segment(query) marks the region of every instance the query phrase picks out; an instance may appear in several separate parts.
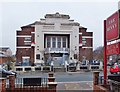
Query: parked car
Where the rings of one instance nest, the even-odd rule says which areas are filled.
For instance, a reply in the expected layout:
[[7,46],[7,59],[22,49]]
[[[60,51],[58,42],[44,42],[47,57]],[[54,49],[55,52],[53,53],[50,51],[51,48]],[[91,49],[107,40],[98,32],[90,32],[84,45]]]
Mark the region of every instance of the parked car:
[[118,74],[120,71],[120,64],[115,64],[109,68],[111,69],[109,70],[111,74]]
[[9,75],[15,75],[16,78],[17,74],[17,73],[13,71],[12,70],[8,71],[2,68],[0,68],[0,77],[7,77]]
[[113,66],[114,64],[114,62],[109,62],[108,61],[107,66]]
[[102,61],[98,60],[93,60],[89,61],[89,64],[92,65],[100,65],[100,62]]

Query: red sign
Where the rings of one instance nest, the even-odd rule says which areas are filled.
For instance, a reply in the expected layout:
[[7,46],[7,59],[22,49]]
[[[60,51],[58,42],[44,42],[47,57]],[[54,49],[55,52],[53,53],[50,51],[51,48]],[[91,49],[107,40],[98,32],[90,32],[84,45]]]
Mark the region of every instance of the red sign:
[[118,11],[114,13],[114,14],[107,18],[106,23],[106,37],[107,41],[109,41],[114,40],[119,38],[119,27],[118,29],[119,22],[118,24],[119,20],[118,22],[119,18],[119,12]]
[[107,45],[107,55],[120,54],[120,42],[118,43]]

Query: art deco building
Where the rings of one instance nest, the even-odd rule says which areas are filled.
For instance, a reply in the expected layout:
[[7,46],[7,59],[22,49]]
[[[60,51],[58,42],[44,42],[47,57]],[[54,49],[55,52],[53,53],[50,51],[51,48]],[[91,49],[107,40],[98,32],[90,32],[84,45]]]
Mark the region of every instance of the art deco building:
[[69,61],[70,58],[75,59],[81,60],[85,56],[87,60],[92,59],[93,45],[93,33],[91,32],[86,32],[87,30],[87,28],[80,26],[80,23],[76,22],[73,20],[71,20],[69,15],[61,14],[58,13],[58,12],[54,14],[47,14],[45,15],[45,19],[40,19],[40,21],[37,21],[31,24],[24,26],[21,27],[21,30],[17,30],[16,38],[17,40],[16,45],[16,50],[17,62],[22,62],[27,64],[30,63],[38,62],[43,59],[46,63],[47,63],[52,60],[53,60],[55,65],[59,65],[63,64],[65,60]]

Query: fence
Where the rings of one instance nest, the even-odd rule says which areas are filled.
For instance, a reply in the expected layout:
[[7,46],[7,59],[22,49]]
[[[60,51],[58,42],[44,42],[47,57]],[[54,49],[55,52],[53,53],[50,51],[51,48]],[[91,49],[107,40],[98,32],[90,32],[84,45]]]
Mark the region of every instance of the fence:
[[[48,85],[47,86],[48,79],[46,78],[16,78],[15,81],[15,88],[23,88],[27,86],[32,87],[36,86],[41,87],[47,87]],[[9,79],[6,79],[6,88],[9,88],[10,86]]]
[[[15,66],[14,71],[19,72],[17,73],[24,72],[36,71],[45,72],[51,72],[52,71],[57,72],[61,71],[62,72],[72,71],[76,71],[77,67],[78,66],[69,66],[65,68],[66,67],[58,67],[44,66]],[[99,65],[80,65],[79,68],[79,70],[84,71],[90,71],[103,70],[99,67],[102,67]]]
[[34,67],[30,66],[15,66],[14,71],[18,72],[22,72],[35,71],[48,72],[52,71],[51,70],[51,66],[32,66]]
[[[33,91],[37,92],[35,91],[43,92],[47,90],[48,88],[48,83],[47,85],[48,81],[47,78],[19,78],[15,79],[14,83],[15,81],[15,85],[12,86],[13,87],[14,86],[14,90],[15,92],[19,91],[22,92],[23,90],[27,92],[29,91]],[[7,79],[6,82],[6,90],[7,92],[12,91],[9,79]]]
[[[104,80],[103,76],[101,76],[97,79],[99,80],[99,85],[101,85],[105,87],[111,92],[111,91],[114,92],[120,92],[120,82],[112,80],[111,80],[107,78],[107,79],[108,80]],[[107,84],[105,85],[104,86],[104,81],[106,81]]]
[[15,79],[15,76],[11,75],[11,77],[10,75],[8,79],[2,79],[2,83],[1,87],[2,85],[1,89],[2,88],[1,92],[56,92],[56,88],[57,84],[55,81],[55,77],[53,77],[53,73],[51,77],[51,73],[48,78],[40,78],[42,77],[34,78],[19,78]]

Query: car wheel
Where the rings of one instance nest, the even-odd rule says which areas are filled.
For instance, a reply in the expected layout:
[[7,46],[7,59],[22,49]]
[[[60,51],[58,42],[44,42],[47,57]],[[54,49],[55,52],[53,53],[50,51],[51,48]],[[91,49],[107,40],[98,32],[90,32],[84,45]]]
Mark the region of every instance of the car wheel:
[[112,74],[113,74],[113,72],[109,72]]
[[117,74],[118,74],[118,72],[114,73]]

